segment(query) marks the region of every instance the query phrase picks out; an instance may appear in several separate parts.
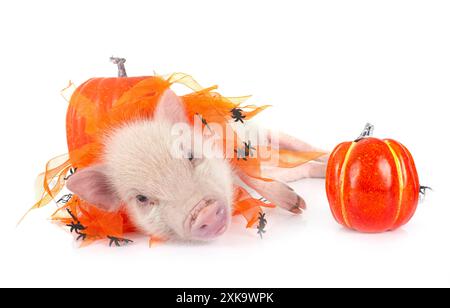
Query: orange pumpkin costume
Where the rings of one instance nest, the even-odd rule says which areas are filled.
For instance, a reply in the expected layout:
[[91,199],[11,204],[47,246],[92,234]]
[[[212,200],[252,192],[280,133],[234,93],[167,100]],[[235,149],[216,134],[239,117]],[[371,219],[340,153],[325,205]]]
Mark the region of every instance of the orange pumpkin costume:
[[[71,96],[67,113],[66,123],[68,154],[53,159],[48,162],[44,173],[40,175],[42,182],[42,196],[31,209],[43,207],[52,200],[57,200],[58,208],[51,218],[69,227],[85,244],[100,239],[109,239],[111,244],[121,245],[131,241],[123,237],[136,230],[124,209],[117,212],[106,212],[82,200],[75,195],[69,194],[57,199],[58,195],[64,187],[66,180],[73,172],[99,162],[102,151],[102,136],[110,129],[122,125],[128,121],[145,118],[151,119],[156,105],[162,93],[173,84],[177,83],[187,86],[193,92],[181,97],[186,109],[188,119],[192,121],[196,117],[202,120],[203,125],[210,123],[218,123],[224,126],[230,121],[241,122],[249,120],[258,113],[269,106],[243,105],[247,97],[224,97],[214,91],[218,86],[203,88],[188,75],[180,73],[175,73],[166,78],[157,76],[104,78],[93,78],[80,85]],[[251,227],[257,222],[261,207],[276,207],[251,196],[243,187],[235,186],[233,215],[241,214],[247,221],[247,227]],[[284,150],[276,150],[279,158],[276,166],[285,167],[294,167],[323,155],[319,152],[299,152]],[[229,160],[233,167],[250,176],[261,179],[260,170],[261,164],[267,163],[247,153],[245,159],[234,157]],[[224,140],[225,148],[233,147],[235,153],[244,145],[236,137],[232,145]],[[265,146],[265,151],[276,151]],[[256,146],[254,150],[258,151],[260,147]]]

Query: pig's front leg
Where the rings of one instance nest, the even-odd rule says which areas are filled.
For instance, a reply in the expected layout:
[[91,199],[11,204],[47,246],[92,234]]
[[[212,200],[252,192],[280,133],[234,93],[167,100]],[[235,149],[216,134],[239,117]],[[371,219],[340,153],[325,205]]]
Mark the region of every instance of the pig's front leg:
[[283,183],[276,180],[270,181],[266,181],[254,178],[240,172],[238,175],[241,180],[247,185],[253,189],[269,201],[274,204],[295,214],[300,214],[306,207],[305,201],[291,188],[287,185]]

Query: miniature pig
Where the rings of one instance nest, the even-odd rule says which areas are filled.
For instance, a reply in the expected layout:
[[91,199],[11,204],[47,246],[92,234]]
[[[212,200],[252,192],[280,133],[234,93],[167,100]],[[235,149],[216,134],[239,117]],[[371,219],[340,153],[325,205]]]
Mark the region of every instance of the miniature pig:
[[[325,173],[326,157],[292,168],[286,169],[271,167],[262,170],[262,175],[276,180],[267,182],[234,171],[226,158],[219,152],[206,157],[194,152],[189,142],[174,148],[175,137],[171,129],[177,123],[189,123],[181,99],[169,88],[161,96],[151,119],[144,119],[125,124],[113,130],[102,140],[104,147],[102,163],[84,168],[73,174],[67,181],[67,188],[87,202],[107,211],[116,211],[124,205],[133,223],[143,234],[156,235],[169,239],[194,240],[204,241],[213,239],[223,234],[230,224],[233,202],[233,184],[239,182],[243,182],[271,202],[293,213],[300,214],[305,207],[305,201],[284,183],[306,177],[323,177]],[[302,151],[316,151],[316,149],[292,137],[281,134],[278,141],[281,148]]]

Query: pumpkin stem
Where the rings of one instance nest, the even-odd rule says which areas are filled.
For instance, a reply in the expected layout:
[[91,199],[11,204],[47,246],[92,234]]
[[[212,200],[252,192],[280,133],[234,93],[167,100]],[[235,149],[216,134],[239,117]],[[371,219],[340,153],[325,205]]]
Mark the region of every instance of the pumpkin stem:
[[355,142],[357,142],[364,138],[369,137],[373,135],[374,125],[367,123],[364,128],[364,129],[357,139],[355,139]]
[[115,57],[111,56],[110,59],[110,61],[118,66],[118,77],[127,77],[127,75],[124,63],[126,62],[126,59],[124,58]]

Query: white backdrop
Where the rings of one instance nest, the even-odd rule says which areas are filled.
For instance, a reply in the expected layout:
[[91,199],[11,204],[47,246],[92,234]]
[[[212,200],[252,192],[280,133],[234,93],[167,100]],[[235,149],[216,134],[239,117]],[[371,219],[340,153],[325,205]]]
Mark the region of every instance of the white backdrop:
[[[450,286],[450,234],[448,193],[448,105],[450,101],[450,3],[446,1],[184,1],[17,1],[0,1],[1,114],[0,189],[0,286],[145,286],[192,287],[403,286]],[[301,218],[277,211],[268,213],[267,235],[261,241],[253,230],[246,230],[240,218],[235,219],[229,232],[212,244],[192,246],[167,244],[148,249],[145,239],[127,248],[119,249],[96,245],[80,249],[75,247],[72,236],[45,219],[56,206],[31,213],[18,229],[15,223],[34,202],[33,181],[48,159],[66,151],[64,122],[66,105],[59,92],[71,80],[78,84],[93,76],[115,76],[116,70],[107,60],[110,55],[126,56],[129,75],[163,74],[179,71],[191,74],[204,86],[219,84],[221,93],[231,96],[253,94],[253,103],[274,105],[257,118],[267,126],[278,128],[330,151],[338,142],[355,139],[367,121],[376,125],[375,136],[394,138],[405,144],[414,155],[422,183],[434,188],[408,225],[394,232],[379,234],[362,234],[345,230],[334,222],[328,207],[322,180],[305,180],[294,184],[296,191],[303,195],[310,208]]]

